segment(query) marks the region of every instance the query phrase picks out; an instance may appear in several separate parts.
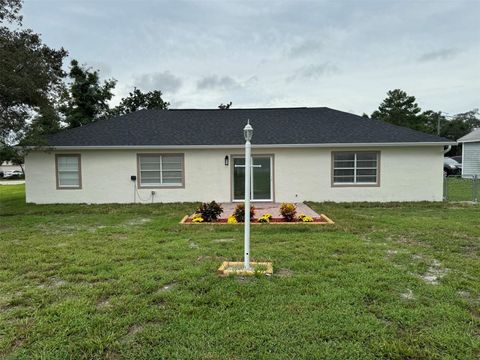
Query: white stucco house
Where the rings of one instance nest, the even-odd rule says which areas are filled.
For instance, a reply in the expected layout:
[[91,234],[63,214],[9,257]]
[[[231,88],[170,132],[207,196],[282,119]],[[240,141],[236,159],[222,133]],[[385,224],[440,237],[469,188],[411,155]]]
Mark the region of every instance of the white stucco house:
[[480,128],[477,128],[468,134],[459,139],[458,142],[462,144],[462,177],[470,178],[474,176],[480,177]]
[[441,201],[443,196],[443,146],[455,144],[446,139],[329,108],[316,108],[294,108],[203,110],[144,110],[60,132],[48,138],[49,147],[32,150],[26,157],[26,200],[33,203],[110,203],[215,201],[225,202],[242,200],[244,196],[244,168],[237,166],[243,164],[243,128],[249,118],[254,130],[252,145],[253,162],[252,201],[300,202],[308,200],[344,202],[363,201]]

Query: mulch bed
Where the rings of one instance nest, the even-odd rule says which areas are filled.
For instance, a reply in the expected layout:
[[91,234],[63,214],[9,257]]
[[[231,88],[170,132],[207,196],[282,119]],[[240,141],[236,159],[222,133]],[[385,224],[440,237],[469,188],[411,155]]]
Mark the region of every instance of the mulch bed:
[[[257,224],[262,225],[275,224],[273,225],[282,224],[289,224],[293,225],[294,224],[319,225],[334,224],[334,222],[324,214],[320,214],[320,217],[314,217],[312,222],[305,222],[301,221],[289,222],[286,221],[282,218],[271,218],[269,223],[262,223],[255,219],[251,220],[251,224]],[[186,224],[199,225],[203,224],[216,225],[238,225],[238,224],[242,225],[243,223],[228,224],[226,219],[219,219],[214,222],[202,222],[198,223],[192,222],[192,216],[187,215],[181,220],[180,224]]]

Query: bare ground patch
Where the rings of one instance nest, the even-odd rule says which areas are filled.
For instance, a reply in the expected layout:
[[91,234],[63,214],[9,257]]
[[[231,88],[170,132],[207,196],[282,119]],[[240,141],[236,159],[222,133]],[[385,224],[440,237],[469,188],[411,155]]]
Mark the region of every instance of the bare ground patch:
[[289,269],[285,268],[282,268],[280,269],[274,273],[275,276],[282,277],[289,277],[293,276],[293,271]]
[[68,283],[64,280],[59,278],[53,277],[52,277],[42,284],[38,285],[38,288],[42,288],[40,289],[47,288],[55,288],[63,286],[67,284]]
[[172,288],[176,286],[176,281],[173,281],[169,283],[162,286],[163,287],[159,290],[162,291],[168,291],[172,289]]
[[136,218],[128,220],[124,224],[124,226],[134,226],[143,225],[151,221],[153,219],[149,218]]
[[111,307],[111,303],[110,303],[109,299],[99,299],[101,300],[97,301],[96,308],[101,310],[102,309],[106,309]]
[[431,264],[428,268],[426,273],[420,276],[426,283],[434,285],[438,285],[441,278],[445,276],[445,274],[450,270],[442,267],[440,261],[434,259]]
[[415,298],[415,297],[412,290],[411,289],[407,289],[406,292],[400,294],[400,297],[403,299],[410,300],[414,300]]
[[219,239],[215,239],[211,241],[214,243],[228,243],[233,242],[236,240],[233,238],[223,238]]

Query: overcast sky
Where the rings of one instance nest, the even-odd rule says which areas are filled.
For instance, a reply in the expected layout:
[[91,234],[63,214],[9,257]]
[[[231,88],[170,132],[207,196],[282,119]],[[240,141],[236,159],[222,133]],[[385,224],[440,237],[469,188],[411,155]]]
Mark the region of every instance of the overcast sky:
[[135,86],[143,90],[161,89],[172,108],[213,108],[231,100],[234,107],[326,106],[359,114],[373,112],[390,89],[400,88],[415,96],[423,109],[441,110],[452,114],[480,107],[480,0],[423,1],[391,0],[340,0],[303,2],[297,1],[206,1],[46,0],[24,0],[24,24],[41,33],[44,42],[53,47],[63,47],[69,51],[71,57],[100,70],[102,77],[118,79],[115,103]]

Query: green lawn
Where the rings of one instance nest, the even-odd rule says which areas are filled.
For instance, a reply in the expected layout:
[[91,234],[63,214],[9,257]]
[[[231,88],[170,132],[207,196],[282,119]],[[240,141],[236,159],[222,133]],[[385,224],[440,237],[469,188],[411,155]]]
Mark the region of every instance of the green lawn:
[[252,232],[252,259],[274,261],[274,277],[219,278],[215,271],[224,259],[240,260],[243,252],[242,226],[182,226],[177,223],[184,214],[192,212],[194,204],[157,205],[58,205],[38,206],[24,204],[24,186],[0,186],[0,358],[15,359],[95,359],[167,358],[175,359],[478,359],[480,355],[480,207],[466,204],[427,203],[413,204],[310,204],[315,210],[328,214],[337,224],[332,226],[292,225],[254,225]]
[[[455,177],[451,176],[446,178],[447,184],[447,195],[448,201],[473,201],[474,195],[474,184],[473,179],[469,178]],[[480,199],[480,178],[477,185],[477,199]]]

